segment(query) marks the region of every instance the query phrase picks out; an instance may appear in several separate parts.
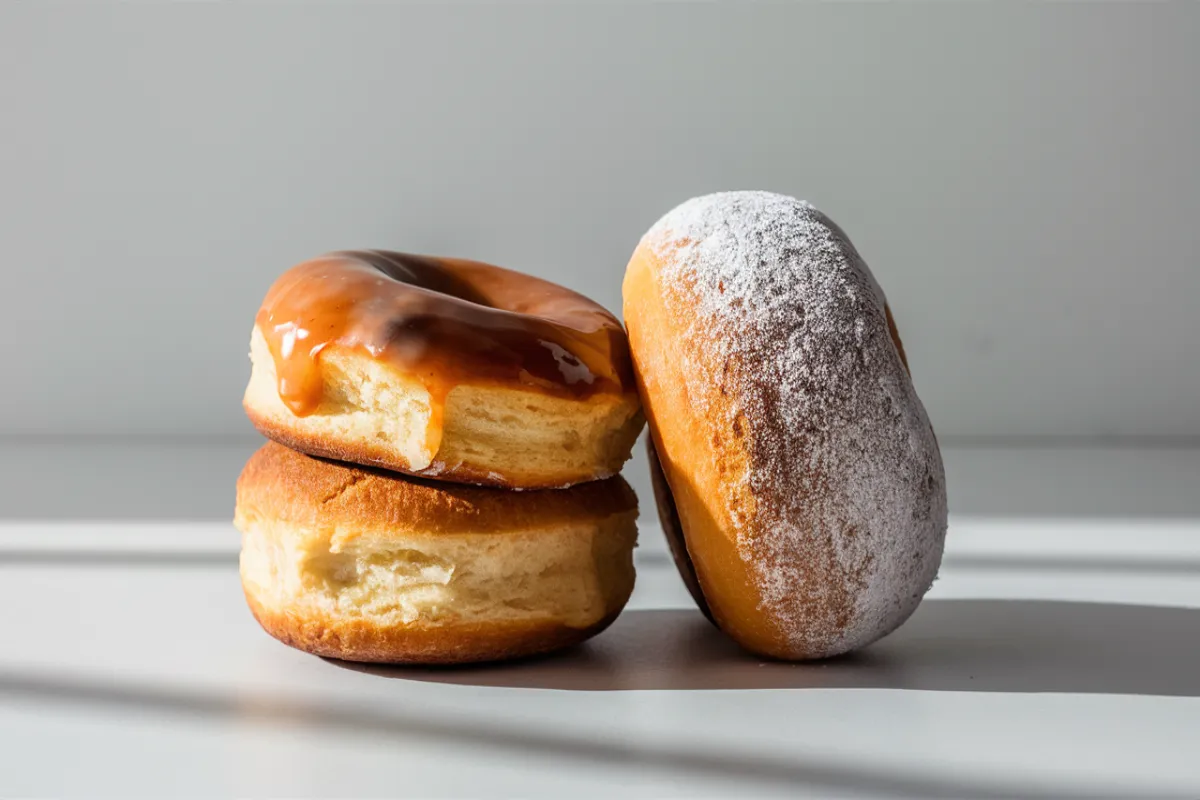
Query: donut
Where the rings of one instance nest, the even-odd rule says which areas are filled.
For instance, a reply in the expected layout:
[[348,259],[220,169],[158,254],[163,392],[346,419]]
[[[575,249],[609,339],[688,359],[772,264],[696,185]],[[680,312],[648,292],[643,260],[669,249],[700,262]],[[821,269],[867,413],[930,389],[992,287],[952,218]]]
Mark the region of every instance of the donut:
[[623,283],[624,316],[653,449],[661,466],[656,495],[667,536],[675,536],[681,572],[715,624],[749,652],[786,661],[825,658],[860,649],[893,631],[911,615],[939,572],[947,522],[945,477],[937,440],[910,378],[906,357],[885,295],[844,232],[814,207],[795,198],[764,192],[728,192],[691,199],[668,213],[644,235],[631,257]]
[[235,525],[242,533],[240,568],[244,593],[254,617],[269,634],[291,646],[316,655],[354,661],[423,664],[451,664],[505,659],[545,653],[582,642],[606,628],[625,606],[634,585],[637,503],[633,492],[620,476],[563,490],[516,492],[406,478],[384,471],[319,459],[269,441],[249,459],[238,481]]
[[479,262],[377,251],[331,253],[291,268],[272,285],[257,315],[250,346],[252,369],[243,404],[253,424],[269,438],[303,452],[440,480],[520,489],[563,487],[616,474],[626,460],[643,425],[624,328],[609,312],[587,298],[553,283]]

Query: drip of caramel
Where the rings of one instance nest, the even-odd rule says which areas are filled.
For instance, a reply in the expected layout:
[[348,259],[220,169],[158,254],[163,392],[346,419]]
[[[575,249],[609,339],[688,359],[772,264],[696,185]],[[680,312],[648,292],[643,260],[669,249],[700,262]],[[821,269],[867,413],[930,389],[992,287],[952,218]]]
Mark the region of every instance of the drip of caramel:
[[623,328],[613,315],[579,294],[538,278],[478,262],[377,251],[336,252],[301,264],[284,273],[270,289],[255,320],[274,358],[280,398],[297,417],[313,414],[322,403],[324,383],[319,357],[328,346],[354,349],[394,365],[419,378],[431,395],[430,446],[434,452],[440,439],[442,405],[450,391],[459,384],[504,386],[581,399],[601,393],[621,394],[635,391],[628,345]]

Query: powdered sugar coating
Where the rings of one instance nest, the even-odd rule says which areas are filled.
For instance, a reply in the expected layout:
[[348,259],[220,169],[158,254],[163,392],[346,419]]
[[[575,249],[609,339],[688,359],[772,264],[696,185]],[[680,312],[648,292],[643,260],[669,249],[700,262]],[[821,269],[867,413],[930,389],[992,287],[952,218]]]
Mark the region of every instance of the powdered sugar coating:
[[[936,439],[889,329],[885,295],[843,231],[808,203],[767,192],[730,192],[695,198],[670,211],[641,241],[658,256],[664,304],[687,327],[678,335],[691,346],[681,349],[686,386],[698,425],[710,426],[716,451],[733,440],[742,442],[748,455],[742,474],[727,474],[721,498],[735,532],[739,555],[752,567],[762,599],[760,610],[773,618],[787,639],[789,656],[801,658],[830,656],[864,646],[894,630],[914,611],[939,569],[946,527],[945,477]],[[747,487],[754,501],[750,509],[739,502]]]

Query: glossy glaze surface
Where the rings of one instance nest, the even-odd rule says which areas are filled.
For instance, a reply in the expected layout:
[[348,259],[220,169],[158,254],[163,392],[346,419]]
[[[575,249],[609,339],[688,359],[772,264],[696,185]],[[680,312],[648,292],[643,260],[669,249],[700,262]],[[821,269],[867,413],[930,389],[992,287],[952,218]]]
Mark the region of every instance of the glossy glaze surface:
[[479,262],[372,250],[333,253],[302,263],[283,274],[270,289],[255,320],[275,361],[280,398],[297,417],[315,413],[323,398],[322,353],[332,345],[359,349],[417,376],[430,392],[436,416],[445,397],[457,384],[499,385],[582,399],[601,393],[633,393],[628,346],[621,324],[603,307],[568,289],[534,277]]

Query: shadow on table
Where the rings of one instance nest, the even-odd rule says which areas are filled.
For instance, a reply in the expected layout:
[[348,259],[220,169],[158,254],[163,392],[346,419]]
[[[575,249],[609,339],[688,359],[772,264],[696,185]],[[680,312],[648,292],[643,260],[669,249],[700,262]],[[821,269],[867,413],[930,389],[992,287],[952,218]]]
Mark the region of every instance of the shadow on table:
[[[331,663],[387,678],[483,686],[573,690],[874,688],[1030,692],[1047,691],[1200,696],[1200,610],[1034,601],[938,600],[926,602],[908,626],[859,656],[813,665],[766,664],[742,653],[693,610],[629,611],[612,629],[589,644],[557,657],[492,667],[422,670]],[[1028,775],[974,776],[936,768],[931,772],[831,759],[799,750],[784,757],[640,737],[622,740],[526,725],[489,711],[482,696],[479,713],[462,717],[429,711],[406,695],[372,694],[369,705],[350,698],[243,692],[125,679],[103,673],[54,674],[43,669],[0,669],[0,703],[99,708],[200,719],[240,726],[269,725],[289,733],[299,729],[364,737],[404,748],[415,742],[451,744],[472,755],[477,749],[596,765],[613,770],[612,784],[650,772],[741,781],[748,795],[766,787],[788,792],[848,793],[929,798],[1084,798],[1131,796],[1128,790],[1099,791],[1096,786],[1053,786]],[[1140,797],[1166,797],[1147,790]]]
[[586,644],[560,655],[500,665],[428,669],[333,662],[329,663],[387,678],[466,685],[590,691],[760,689],[897,689],[992,692],[1048,692],[1200,697],[1200,609],[1047,601],[927,600],[900,631],[860,653],[828,661],[800,664],[766,662],[744,653],[693,610],[628,610],[608,632]]
[[[298,730],[369,738],[373,742],[403,748],[434,743],[462,748],[464,768],[471,769],[477,750],[512,754],[521,759],[536,757],[598,766],[613,771],[608,781],[583,794],[606,793],[649,772],[738,781],[747,796],[766,788],[786,791],[791,795],[834,792],[840,795],[968,799],[1055,800],[1128,796],[1128,792],[1048,786],[1019,775],[1003,778],[921,773],[920,769],[898,770],[874,763],[847,763],[800,752],[783,757],[731,752],[728,748],[641,739],[625,741],[586,736],[566,730],[539,730],[485,713],[469,719],[393,707],[361,707],[342,701],[261,696],[250,702],[240,695],[195,687],[162,687],[151,684],[115,681],[110,677],[77,677],[46,675],[44,670],[17,672],[0,669],[0,701],[73,709],[80,707],[110,709],[137,715],[152,714],[227,723],[244,736],[261,725],[270,725],[291,734]],[[1143,798],[1172,796],[1146,792],[1139,793]]]

